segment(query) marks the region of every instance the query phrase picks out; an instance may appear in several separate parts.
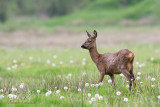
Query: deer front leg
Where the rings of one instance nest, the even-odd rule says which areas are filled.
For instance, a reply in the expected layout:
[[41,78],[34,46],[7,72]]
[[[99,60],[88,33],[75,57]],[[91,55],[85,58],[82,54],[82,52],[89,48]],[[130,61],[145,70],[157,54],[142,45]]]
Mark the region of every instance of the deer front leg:
[[116,90],[115,81],[114,74],[110,74],[109,76],[111,77],[112,83],[114,87],[115,91]]
[[102,82],[105,74],[105,72],[100,72],[100,78],[99,82]]

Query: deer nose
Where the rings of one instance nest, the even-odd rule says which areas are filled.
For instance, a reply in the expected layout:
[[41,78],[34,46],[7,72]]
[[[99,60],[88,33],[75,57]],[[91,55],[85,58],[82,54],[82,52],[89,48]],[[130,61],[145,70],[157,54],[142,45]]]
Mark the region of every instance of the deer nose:
[[83,44],[81,47],[82,48],[86,48]]

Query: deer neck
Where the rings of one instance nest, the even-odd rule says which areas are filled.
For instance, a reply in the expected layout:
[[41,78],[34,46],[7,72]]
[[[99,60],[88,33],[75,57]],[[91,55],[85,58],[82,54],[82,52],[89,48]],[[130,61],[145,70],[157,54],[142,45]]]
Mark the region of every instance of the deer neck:
[[94,62],[95,63],[97,63],[99,55],[99,54],[97,50],[96,46],[93,47],[89,49],[90,55],[92,59]]

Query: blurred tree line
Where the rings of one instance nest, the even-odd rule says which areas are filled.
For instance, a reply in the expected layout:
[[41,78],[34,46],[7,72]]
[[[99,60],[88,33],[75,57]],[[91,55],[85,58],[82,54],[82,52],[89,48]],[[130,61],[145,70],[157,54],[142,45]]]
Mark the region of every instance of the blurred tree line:
[[[25,16],[36,16],[40,17],[45,16],[49,17],[58,16],[64,15],[81,9],[87,5],[92,3],[93,2],[98,0],[0,0],[0,22],[2,22],[6,21],[8,17]],[[112,0],[112,1],[126,5],[131,5],[129,4],[135,3],[142,0]]]

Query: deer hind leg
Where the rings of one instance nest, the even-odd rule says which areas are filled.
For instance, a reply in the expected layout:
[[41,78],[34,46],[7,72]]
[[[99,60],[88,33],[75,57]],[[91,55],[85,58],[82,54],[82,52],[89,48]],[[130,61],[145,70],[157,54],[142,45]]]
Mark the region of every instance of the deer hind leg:
[[136,84],[135,81],[135,77],[133,73],[133,64],[130,71],[130,72],[134,86],[135,88]]
[[112,83],[114,87],[115,91],[116,90],[115,81],[114,74],[110,74],[109,76],[111,77]]
[[122,69],[121,71],[124,76],[129,80],[129,89],[131,92],[132,83],[132,79],[131,81],[132,77],[128,70],[126,69]]

